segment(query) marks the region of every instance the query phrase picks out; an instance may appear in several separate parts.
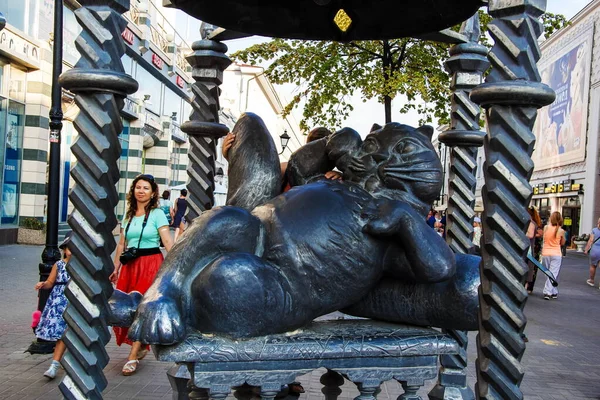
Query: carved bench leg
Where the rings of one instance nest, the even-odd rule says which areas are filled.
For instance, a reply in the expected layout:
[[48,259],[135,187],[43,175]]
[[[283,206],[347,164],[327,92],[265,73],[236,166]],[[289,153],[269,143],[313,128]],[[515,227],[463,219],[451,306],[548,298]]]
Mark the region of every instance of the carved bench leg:
[[265,384],[261,386],[260,391],[261,400],[274,400],[276,395],[281,391],[281,384]]
[[467,373],[466,375],[467,360],[468,332],[464,331],[443,331],[454,338],[460,346],[459,354],[453,355],[446,355],[440,356],[440,361],[441,367],[439,373],[437,385],[428,393],[429,400],[445,400],[449,399],[456,400],[474,400],[475,396],[473,390],[467,386]]
[[332,370],[328,369],[326,373],[322,375],[320,379],[320,383],[324,385],[321,391],[325,396],[325,400],[337,400],[338,396],[343,392],[340,388],[344,383],[344,379],[342,375]]
[[362,382],[356,383],[359,391],[360,395],[353,400],[376,400],[375,394],[380,390],[381,381],[377,380],[367,380]]
[[415,385],[411,383],[405,382],[400,381],[401,385],[404,390],[406,392],[399,396],[397,400],[422,400],[422,398],[418,395],[417,394],[418,391],[421,386],[419,385]]
[[186,365],[182,364],[174,364],[167,372],[167,376],[171,386],[172,390],[172,400],[188,400],[190,399],[189,395],[190,389],[189,385],[190,381],[190,374]]
[[212,386],[211,386],[208,393],[209,393],[209,399],[212,400],[224,400],[229,395],[230,391],[230,387],[226,385],[214,385]]

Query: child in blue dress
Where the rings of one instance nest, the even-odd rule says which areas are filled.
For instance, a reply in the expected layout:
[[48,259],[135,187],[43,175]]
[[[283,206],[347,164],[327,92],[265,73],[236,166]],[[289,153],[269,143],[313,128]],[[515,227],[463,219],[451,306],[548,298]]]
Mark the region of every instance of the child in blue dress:
[[71,256],[71,252],[68,247],[71,238],[72,232],[68,232],[59,247],[63,252],[63,260],[59,260],[54,264],[47,280],[36,284],[34,289],[52,289],[43,311],[40,321],[35,332],[37,338],[49,341],[56,341],[56,345],[53,354],[53,358],[50,367],[43,375],[50,379],[54,379],[60,366],[60,360],[64,353],[66,348],[64,343],[61,339],[66,328],[66,322],[62,317],[67,305],[67,299],[64,290],[69,278],[66,268]]

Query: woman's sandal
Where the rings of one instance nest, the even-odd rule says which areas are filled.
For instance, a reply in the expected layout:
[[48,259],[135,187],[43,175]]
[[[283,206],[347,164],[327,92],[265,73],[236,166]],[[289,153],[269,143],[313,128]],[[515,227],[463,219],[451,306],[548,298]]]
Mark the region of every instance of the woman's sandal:
[[135,359],[137,360],[130,360],[123,366],[122,370],[122,374],[125,376],[129,376],[135,373],[139,364],[139,360]]

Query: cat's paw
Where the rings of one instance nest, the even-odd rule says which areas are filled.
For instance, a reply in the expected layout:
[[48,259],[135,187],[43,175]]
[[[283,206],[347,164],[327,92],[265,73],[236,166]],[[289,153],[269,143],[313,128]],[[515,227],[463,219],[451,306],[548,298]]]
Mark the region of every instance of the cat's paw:
[[139,341],[145,344],[155,344],[168,345],[180,342],[184,339],[185,330],[180,309],[173,299],[162,297],[147,301],[143,301],[138,308],[135,319],[129,330],[129,338],[134,341]]

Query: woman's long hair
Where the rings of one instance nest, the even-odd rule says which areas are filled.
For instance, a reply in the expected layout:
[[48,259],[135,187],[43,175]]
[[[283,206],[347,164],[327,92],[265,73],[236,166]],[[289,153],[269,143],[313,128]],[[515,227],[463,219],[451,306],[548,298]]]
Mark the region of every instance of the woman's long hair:
[[537,227],[541,227],[542,226],[542,222],[539,214],[534,206],[530,206],[528,209],[528,212],[532,221],[536,224]]
[[560,212],[556,211],[551,214],[550,221],[551,225],[556,227],[555,237],[558,237],[559,230],[563,224],[563,219]]
[[158,207],[158,203],[159,199],[158,192],[159,192],[158,185],[155,183],[154,178],[149,175],[142,175],[137,176],[133,181],[131,185],[126,198],[128,205],[126,216],[126,220],[130,221],[135,214],[137,210],[137,201],[134,193],[136,185],[138,181],[143,180],[151,184],[152,191],[152,195],[150,200],[145,207],[145,212],[148,213],[153,209]]

